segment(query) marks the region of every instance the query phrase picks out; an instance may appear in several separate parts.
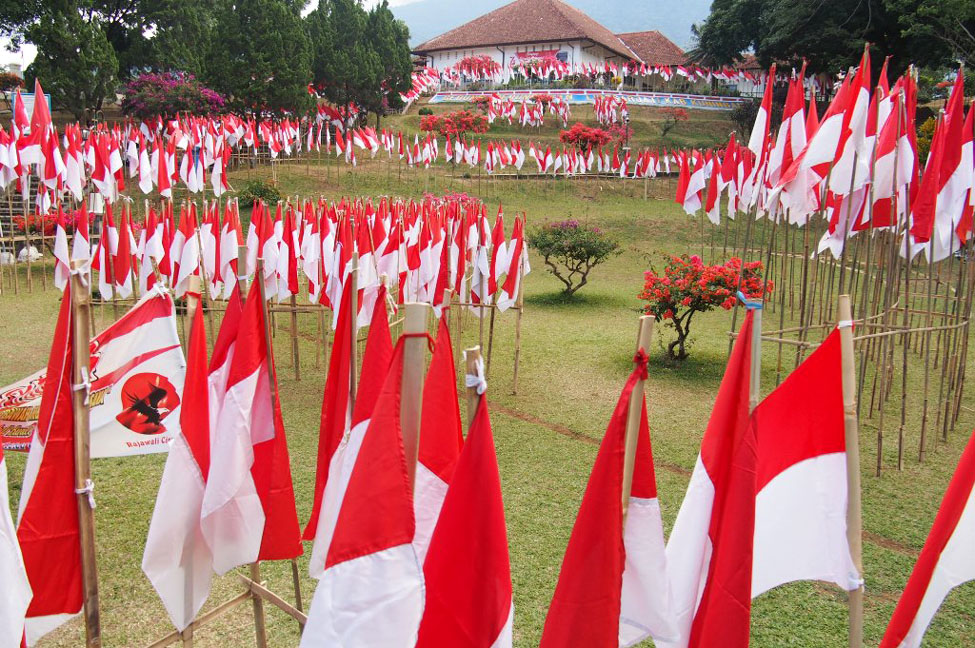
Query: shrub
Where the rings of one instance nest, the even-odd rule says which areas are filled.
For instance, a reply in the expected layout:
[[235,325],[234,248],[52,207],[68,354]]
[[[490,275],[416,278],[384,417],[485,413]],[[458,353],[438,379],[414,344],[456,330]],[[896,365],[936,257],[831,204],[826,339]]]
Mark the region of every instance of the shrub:
[[922,164],[925,163],[929,155],[933,137],[937,122],[933,116],[926,119],[917,130],[917,143],[918,155]]
[[564,130],[560,131],[559,140],[563,143],[573,145],[583,149],[588,147],[597,148],[608,144],[613,138],[610,133],[599,128],[589,127],[577,121],[569,130]]
[[664,118],[661,124],[661,135],[665,136],[681,122],[688,120],[688,114],[686,110],[682,108],[671,107],[667,107],[660,110]]
[[259,200],[271,205],[275,204],[283,198],[280,192],[275,186],[265,181],[259,180],[253,180],[247,182],[239,194],[239,201],[245,204],[251,204],[255,201]]
[[419,115],[431,115],[433,114],[433,110],[431,108],[427,107],[421,107],[418,112]]
[[491,102],[491,98],[487,96],[479,96],[471,99],[470,103],[471,103],[474,108],[486,114]]
[[174,116],[178,113],[186,113],[198,115],[208,115],[223,112],[226,100],[218,93],[200,84],[192,74],[178,72],[146,73],[134,78],[125,85],[122,109],[126,115],[148,120],[157,116]]
[[733,258],[722,265],[705,265],[697,255],[671,256],[661,275],[652,269],[645,273],[644,289],[639,295],[639,299],[646,301],[643,311],[673,326],[677,334],[677,339],[670,342],[666,347],[668,358],[673,362],[680,362],[688,357],[687,349],[692,319],[696,313],[709,311],[719,306],[726,310],[733,307],[737,298],[736,293],[740,289],[747,298],[759,298],[773,289],[772,282],[762,282],[763,264],[759,261],[745,263],[744,269],[740,258]]
[[739,135],[741,140],[747,141],[757,116],[759,108],[759,102],[753,100],[739,103],[730,113],[730,117]]
[[0,91],[4,92],[16,90],[18,88],[24,88],[24,80],[15,74],[10,72],[0,72]]
[[564,284],[563,295],[570,296],[587,284],[589,275],[593,268],[619,252],[619,243],[610,238],[598,228],[583,226],[576,220],[568,220],[548,224],[530,233],[527,238],[528,244],[539,252],[550,272]]
[[430,115],[421,118],[420,130],[427,132],[436,132],[443,136],[459,137],[467,133],[484,134],[488,129],[487,116],[475,114],[466,110],[462,110],[438,116]]
[[534,101],[542,104],[545,109],[554,101],[554,97],[551,94],[543,93],[532,94],[531,99]]

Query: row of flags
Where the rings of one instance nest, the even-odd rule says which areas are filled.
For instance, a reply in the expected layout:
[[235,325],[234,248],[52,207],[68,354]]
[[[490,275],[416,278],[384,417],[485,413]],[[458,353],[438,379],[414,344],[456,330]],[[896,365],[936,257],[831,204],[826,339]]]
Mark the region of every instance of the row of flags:
[[[106,204],[99,241],[93,253],[91,247],[90,216],[85,205],[70,216],[74,230],[69,244],[67,215],[59,208],[55,238],[55,285],[63,290],[70,273],[70,262],[92,259],[100,294],[106,299],[147,293],[159,285],[170,286],[177,298],[185,296],[192,277],[200,277],[211,296],[230,299],[241,273],[250,278],[258,274],[258,258],[263,259],[261,274],[266,297],[280,302],[305,293],[310,301],[332,309],[336,322],[344,288],[357,254],[358,323],[362,327],[370,322],[381,284],[393,290],[397,301],[431,303],[438,317],[453,293],[478,316],[490,305],[503,312],[515,304],[523,277],[531,271],[525,239],[525,215],[517,215],[507,230],[501,205],[492,223],[483,202],[457,194],[444,198],[428,197],[419,202],[399,199],[350,199],[278,203],[274,208],[258,200],[254,203],[245,237],[236,201],[208,201],[199,212],[194,202],[175,206],[170,200],[148,208],[143,225],[134,223],[129,206],[123,203],[117,221],[111,204]],[[246,247],[245,266],[238,268],[238,248]]]
[[617,95],[618,96],[595,96],[594,99],[593,109],[596,120],[600,125],[607,126],[611,126],[618,123],[626,123],[628,120],[628,106],[625,97]]
[[926,163],[921,164],[915,128],[918,87],[911,69],[890,86],[884,62],[876,88],[871,89],[869,50],[865,49],[859,68],[846,76],[825,114],[819,119],[813,99],[806,110],[802,71],[792,78],[778,133],[771,130],[772,90],[767,89],[746,147],[732,137],[723,151],[683,151],[678,154],[679,179],[676,200],[691,215],[702,208],[714,224],[720,223],[722,195],[726,195],[728,217],[740,211],[804,226],[817,213],[829,224],[817,248],[820,253],[828,251],[838,258],[849,238],[864,230],[890,230],[903,235],[902,254],[912,258],[923,250],[929,261],[941,261],[960,249],[970,238],[975,210],[975,134],[975,109],[965,110],[963,70],[958,70],[947,106],[937,118],[937,124]]
[[[212,576],[258,560],[288,560],[303,553],[302,540],[312,542],[308,572],[318,581],[300,645],[511,646],[514,613],[507,534],[482,366],[475,365],[465,382],[480,394],[464,437],[447,318],[441,318],[423,386],[415,466],[401,427],[405,345],[427,333],[405,334],[393,345],[386,308],[374,310],[357,383],[353,385],[352,352],[357,333],[350,307],[341,309],[323,399],[313,507],[302,532],[298,519],[260,283],[245,298],[235,289],[209,359],[202,310],[197,307],[190,329],[180,423],[164,472],[142,563],[177,629],[187,628],[206,602]],[[781,584],[816,579],[852,591],[863,586],[847,540],[847,452],[844,422],[841,328],[837,328],[778,388],[755,406],[750,401],[755,316],[749,311],[728,362],[687,491],[669,539],[665,542],[655,481],[646,402],[632,397],[648,374],[646,349],[639,349],[600,446],[568,545],[541,640],[542,647],[634,644],[649,637],[659,646],[748,646],[751,599]],[[0,599],[0,630],[17,645],[26,608],[28,645],[78,612],[83,605],[73,453],[70,292],[65,293],[49,362],[36,443],[31,448],[15,531],[4,504],[0,513],[0,571],[6,584]],[[916,648],[949,590],[975,577],[975,439],[973,435],[944,499],[933,527],[881,644],[882,648]],[[639,413],[630,491],[624,494],[628,419],[634,406]]]
[[523,128],[527,127],[538,128],[544,126],[545,120],[546,104],[549,113],[558,117],[562,124],[563,128],[567,127],[571,114],[571,107],[563,98],[548,96],[543,99],[538,95],[524,98],[520,103],[516,103],[513,99],[500,96],[496,93],[487,96],[487,115],[488,123],[492,124],[498,119],[505,119],[510,126],[516,121]]

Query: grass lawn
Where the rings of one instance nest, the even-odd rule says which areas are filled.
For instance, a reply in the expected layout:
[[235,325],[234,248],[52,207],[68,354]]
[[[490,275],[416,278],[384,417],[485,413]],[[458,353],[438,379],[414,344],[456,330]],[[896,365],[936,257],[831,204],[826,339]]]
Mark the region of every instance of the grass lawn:
[[[461,190],[486,198],[490,215],[500,200],[508,214],[525,210],[530,226],[572,216],[598,225],[623,241],[622,253],[594,271],[589,284],[570,302],[558,297],[559,285],[535,256],[526,283],[521,371],[517,396],[511,394],[515,315],[510,312],[498,318],[488,391],[507,513],[515,599],[515,646],[537,646],[569,534],[601,436],[631,364],[643,271],[667,253],[701,252],[700,220],[689,219],[672,204],[673,181],[653,181],[645,201],[643,181],[488,180],[484,177],[452,178],[441,168],[434,175],[367,160],[354,171],[330,165],[280,164],[277,174],[280,187],[289,195],[415,196]],[[875,453],[873,420],[862,422],[867,645],[877,645],[924,540],[973,423],[973,397],[968,390],[958,430],[945,442],[935,441],[923,466],[908,458],[903,473],[889,467],[881,479],[873,476]],[[165,456],[96,460],[97,534],[103,633],[106,646],[143,646],[170,630],[169,620],[139,566]],[[724,367],[731,314],[721,310],[699,317],[690,358],[678,369],[665,365],[661,347],[654,345],[647,392],[659,494],[668,533],[679,508]],[[300,519],[306,520],[311,504],[324,369],[316,364],[315,317],[301,315],[301,382],[294,380],[284,317],[277,322],[278,371]],[[846,645],[846,597],[832,586],[806,583],[780,587],[754,601],[752,645],[764,648],[787,646],[828,647]],[[0,295],[0,384],[8,384],[45,364],[60,296],[50,290]],[[929,646],[975,646],[975,584],[967,584],[949,596],[927,636]],[[248,645],[252,640],[251,607],[243,606],[196,634],[196,646]],[[269,608],[268,623],[271,646],[296,646],[298,625],[284,614]],[[268,564],[263,568],[270,588],[291,600],[290,565]],[[44,646],[77,646],[82,642],[83,624],[77,619],[49,637]],[[207,610],[242,590],[236,575],[217,579]],[[9,454],[12,506],[18,501],[25,456]],[[765,344],[763,394],[774,388],[776,346]],[[477,320],[467,315],[460,333],[464,347],[477,343]],[[231,175],[232,184],[270,175],[267,167]],[[919,415],[912,409],[907,448],[915,447]],[[110,321],[111,307],[97,309],[99,331]],[[917,401],[917,371],[912,372],[910,403]],[[309,602],[314,582],[304,576],[301,586]],[[654,336],[662,343],[672,332],[660,326]],[[884,459],[893,467],[891,450],[888,443]]]

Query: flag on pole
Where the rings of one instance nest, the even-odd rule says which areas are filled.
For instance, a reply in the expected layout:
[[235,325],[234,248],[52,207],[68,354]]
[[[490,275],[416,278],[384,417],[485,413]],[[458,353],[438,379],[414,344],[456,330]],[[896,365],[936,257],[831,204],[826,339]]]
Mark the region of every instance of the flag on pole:
[[71,331],[72,318],[70,288],[63,295],[47,369],[38,426],[25,469],[18,516],[17,535],[33,597],[27,610],[26,637],[28,645],[32,645],[44,635],[60,626],[82,610],[83,596],[80,533],[77,497],[75,491],[73,387],[71,378],[73,345]]
[[627,417],[632,393],[638,381],[647,377],[647,356],[642,350],[635,358],[636,364],[621,393],[598,453],[569,542],[541,641],[542,648],[555,648],[581,645],[606,646],[630,646],[650,636],[658,641],[675,638],[676,629],[673,624],[662,523],[657,494],[645,401],[642,408],[632,483],[625,520],[623,512],[623,480]]
[[[479,648],[510,648],[512,644],[513,602],[508,543],[497,458],[485,396],[481,394],[474,417],[447,491],[423,566],[426,595],[425,606],[417,643],[418,648],[449,646]],[[453,421],[449,419],[443,422],[448,429]]]
[[748,646],[750,625],[751,575],[755,499],[756,440],[754,430],[749,423],[749,394],[753,316],[749,311],[740,331],[725,372],[687,491],[668,542],[666,554],[679,639],[672,642],[658,642],[659,646],[701,648],[718,645],[734,648]]
[[975,465],[975,434],[972,435],[943,499],[930,532],[880,645],[880,648],[917,648],[921,646],[923,637],[939,607],[952,589],[975,579]]
[[9,509],[7,471],[2,445],[0,448],[0,582],[3,586],[0,596],[0,646],[18,646],[23,636],[26,612],[32,597],[32,593],[20,547],[17,540],[16,530]]
[[187,371],[180,416],[181,432],[174,436],[160,485],[150,525],[141,567],[158,593],[177,630],[182,631],[194,620],[209,595],[213,566],[213,557],[202,533],[200,516],[210,460],[210,437],[206,350],[207,346],[202,305],[195,312],[189,337]]
[[367,428],[353,427],[346,450],[351,470],[341,507],[329,538],[318,537],[319,542],[328,540],[324,571],[314,595],[300,645],[304,647],[357,646],[411,647],[415,645],[424,605],[423,574],[412,543],[415,529],[412,496],[400,423],[400,406],[404,345],[402,337],[395,350],[388,374]]

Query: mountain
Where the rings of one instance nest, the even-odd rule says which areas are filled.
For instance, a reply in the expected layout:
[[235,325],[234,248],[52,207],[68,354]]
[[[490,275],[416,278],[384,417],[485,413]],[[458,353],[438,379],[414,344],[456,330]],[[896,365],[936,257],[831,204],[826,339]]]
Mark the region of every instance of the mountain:
[[[672,0],[568,0],[569,4],[583,11],[615,33],[649,30],[659,30],[678,45],[686,49],[692,45],[691,25],[702,21],[710,11],[711,0],[683,0],[679,9],[674,8]],[[506,4],[510,0],[466,0],[462,3],[455,0],[417,0],[403,4],[398,4],[390,7],[395,16],[405,22],[410,30],[412,47]]]

